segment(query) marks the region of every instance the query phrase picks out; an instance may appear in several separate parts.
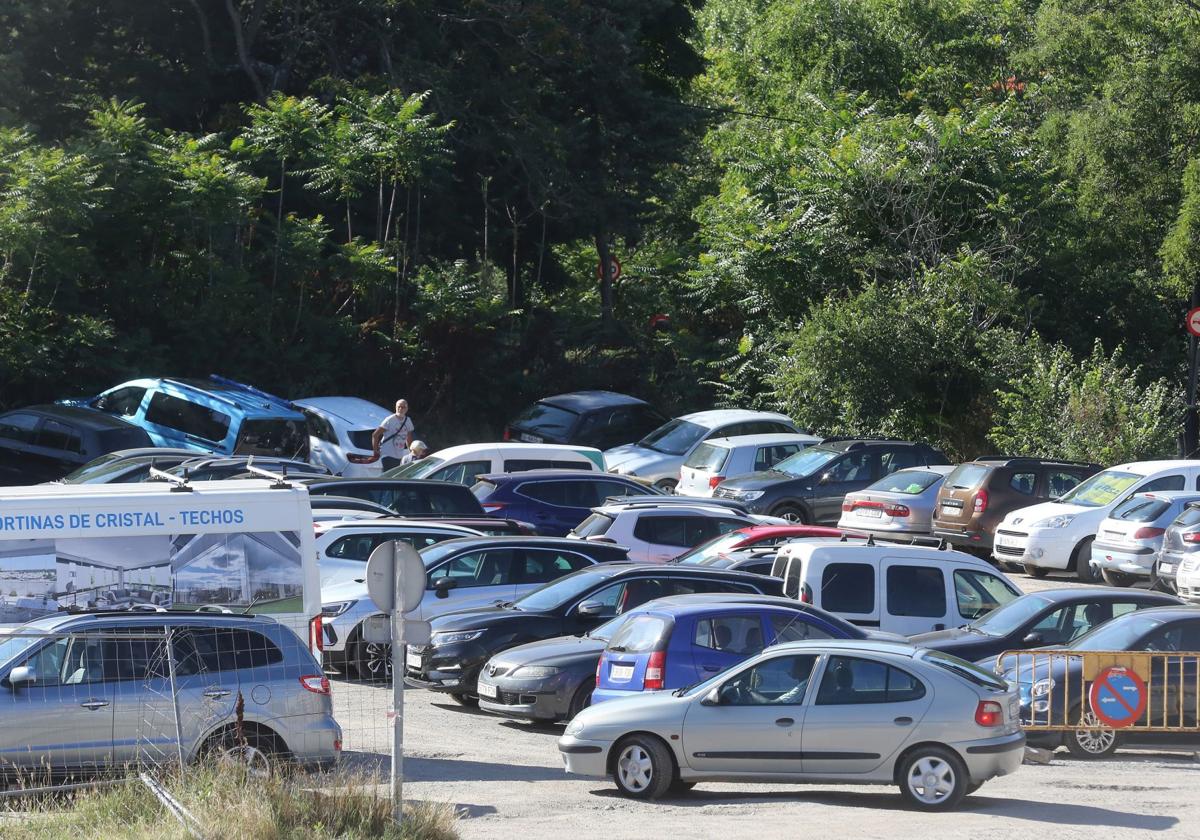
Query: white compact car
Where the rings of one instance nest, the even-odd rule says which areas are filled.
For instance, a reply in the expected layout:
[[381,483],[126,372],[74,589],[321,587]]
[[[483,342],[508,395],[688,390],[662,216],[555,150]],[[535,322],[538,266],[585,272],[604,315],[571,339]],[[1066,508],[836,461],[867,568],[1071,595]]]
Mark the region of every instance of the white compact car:
[[784,596],[796,598],[861,626],[909,636],[961,626],[1020,596],[1020,590],[985,560],[962,552],[908,544],[874,542],[872,538],[841,540],[815,538],[785,543],[779,550],[770,574],[784,580]]
[[628,548],[629,559],[635,562],[663,564],[692,548],[723,534],[755,524],[788,524],[780,518],[748,514],[744,509],[696,500],[695,504],[678,498],[668,503],[648,499],[615,502],[593,508],[591,514],[566,536],[570,539],[596,540],[615,543]]
[[1140,493],[1117,506],[1100,525],[1091,549],[1092,564],[1099,569],[1106,583],[1113,586],[1128,586],[1141,579],[1150,579],[1155,561],[1162,547],[1167,527],[1182,513],[1188,504],[1200,502],[1200,491]]
[[348,519],[315,523],[316,543],[322,588],[345,582],[364,579],[367,560],[376,547],[387,541],[396,540],[406,542],[419,550],[449,539],[482,536],[481,532],[464,527],[446,524],[392,518]]
[[295,401],[305,416],[309,435],[309,462],[325,466],[331,474],[352,477],[369,477],[381,475],[381,465],[379,461],[367,464],[355,463],[347,457],[352,454],[366,459],[373,455],[372,435],[382,421],[392,413],[377,404],[359,398],[342,396],[307,398]]
[[669,421],[636,443],[612,448],[604,453],[608,471],[637,477],[650,481],[660,490],[671,491],[678,485],[680,469],[691,454],[704,440],[749,435],[798,433],[794,423],[782,414],[738,409],[722,409],[687,414]]
[[1139,493],[1193,490],[1200,489],[1200,460],[1164,460],[1121,464],[1092,475],[1057,500],[1019,509],[1009,513],[996,528],[993,555],[999,562],[1021,564],[1029,575],[1042,578],[1052,570],[1072,570],[1082,580],[1095,583],[1101,576],[1092,563],[1092,543],[1102,522],[1122,503]]
[[676,488],[676,494],[697,497],[712,497],[715,489],[724,479],[749,473],[767,471],[777,463],[803,449],[820,442],[821,438],[799,433],[748,435],[708,439],[695,448],[687,458],[680,470],[679,483]]
[[598,449],[583,446],[513,442],[496,442],[458,445],[435,452],[420,460],[394,468],[386,473],[386,477],[437,480],[469,485],[474,483],[477,475],[519,472],[548,469],[603,471],[605,467],[604,455]]

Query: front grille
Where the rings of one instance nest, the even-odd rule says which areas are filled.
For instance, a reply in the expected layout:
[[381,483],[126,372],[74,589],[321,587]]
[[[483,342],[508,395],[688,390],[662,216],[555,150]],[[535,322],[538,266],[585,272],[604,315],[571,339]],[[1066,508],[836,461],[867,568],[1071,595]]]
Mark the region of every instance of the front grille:
[[997,545],[993,547],[996,554],[1001,555],[1015,557],[1020,557],[1024,555],[1025,551],[1022,547],[1017,547],[1001,546]]
[[996,534],[999,535],[1009,536],[1023,538],[1028,538],[1028,532],[1020,532],[1008,530],[997,529]]
[[490,677],[499,677],[504,675],[511,670],[511,666],[492,664],[488,664],[483,668],[483,673]]

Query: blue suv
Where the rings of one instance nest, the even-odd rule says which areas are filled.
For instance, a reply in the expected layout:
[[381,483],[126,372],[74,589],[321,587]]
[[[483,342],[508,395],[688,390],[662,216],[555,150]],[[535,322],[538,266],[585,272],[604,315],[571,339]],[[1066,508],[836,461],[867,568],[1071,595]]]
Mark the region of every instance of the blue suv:
[[206,379],[179,379],[161,378],[133,380],[114,387],[92,398],[72,402],[121,417],[145,430],[156,446],[190,448],[200,452],[230,455],[267,455],[303,460],[308,459],[309,441],[305,416],[291,402],[239,382],[214,375]]
[[815,607],[781,599],[761,598],[733,604],[671,603],[667,600],[650,602],[628,616],[611,638],[598,663],[592,704],[649,691],[678,688],[702,682],[777,643],[815,639],[865,639],[869,633]]
[[545,536],[564,536],[591,514],[591,509],[604,503],[606,498],[642,495],[661,495],[657,490],[631,479],[609,474],[578,470],[546,469],[521,472],[481,475],[471,489],[487,513],[533,524],[539,534]]

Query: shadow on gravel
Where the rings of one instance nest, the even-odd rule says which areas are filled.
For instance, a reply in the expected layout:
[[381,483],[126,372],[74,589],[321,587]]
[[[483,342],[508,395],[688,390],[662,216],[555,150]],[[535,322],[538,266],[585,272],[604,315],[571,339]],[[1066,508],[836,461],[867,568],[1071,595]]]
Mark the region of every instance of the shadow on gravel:
[[[957,813],[977,813],[1049,824],[1098,826],[1151,831],[1164,831],[1175,827],[1179,821],[1176,817],[1137,814],[1088,805],[1008,799],[976,795],[965,798],[957,809]],[[900,796],[894,793],[842,792],[827,792],[798,788],[794,791],[750,792],[735,794],[724,791],[696,789],[685,795],[664,797],[659,803],[680,807],[703,807],[713,805],[759,804],[769,802],[794,802],[870,809],[920,812],[906,807]],[[594,796],[629,801],[613,788],[591,790]]]
[[[406,754],[403,760],[404,780],[408,782],[446,781],[450,782],[529,781],[561,781],[565,776],[563,769],[522,765],[490,763],[452,758],[436,758],[411,756]],[[386,784],[390,779],[390,757],[384,754],[359,752],[344,752],[338,770],[351,774],[354,778]]]

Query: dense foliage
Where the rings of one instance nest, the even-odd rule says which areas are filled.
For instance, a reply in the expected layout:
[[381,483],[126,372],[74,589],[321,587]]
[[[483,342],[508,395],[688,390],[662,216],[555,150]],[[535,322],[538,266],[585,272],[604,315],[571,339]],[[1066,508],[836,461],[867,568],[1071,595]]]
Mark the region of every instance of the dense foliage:
[[[225,373],[286,394],[355,393],[384,402],[403,394],[433,444],[493,435],[512,410],[544,393],[600,386],[641,394],[670,411],[726,404],[779,407],[816,432],[919,436],[962,456],[1000,450],[1104,461],[1173,453],[1183,416],[1186,343],[1179,321],[1200,278],[1200,7],[1188,0],[506,0],[163,0],[159,3],[13,0],[0,15],[0,258],[0,402],[7,405],[92,392],[133,375]],[[620,258],[622,278],[598,281],[598,262]],[[667,331],[647,326],[657,313],[671,316]]]

